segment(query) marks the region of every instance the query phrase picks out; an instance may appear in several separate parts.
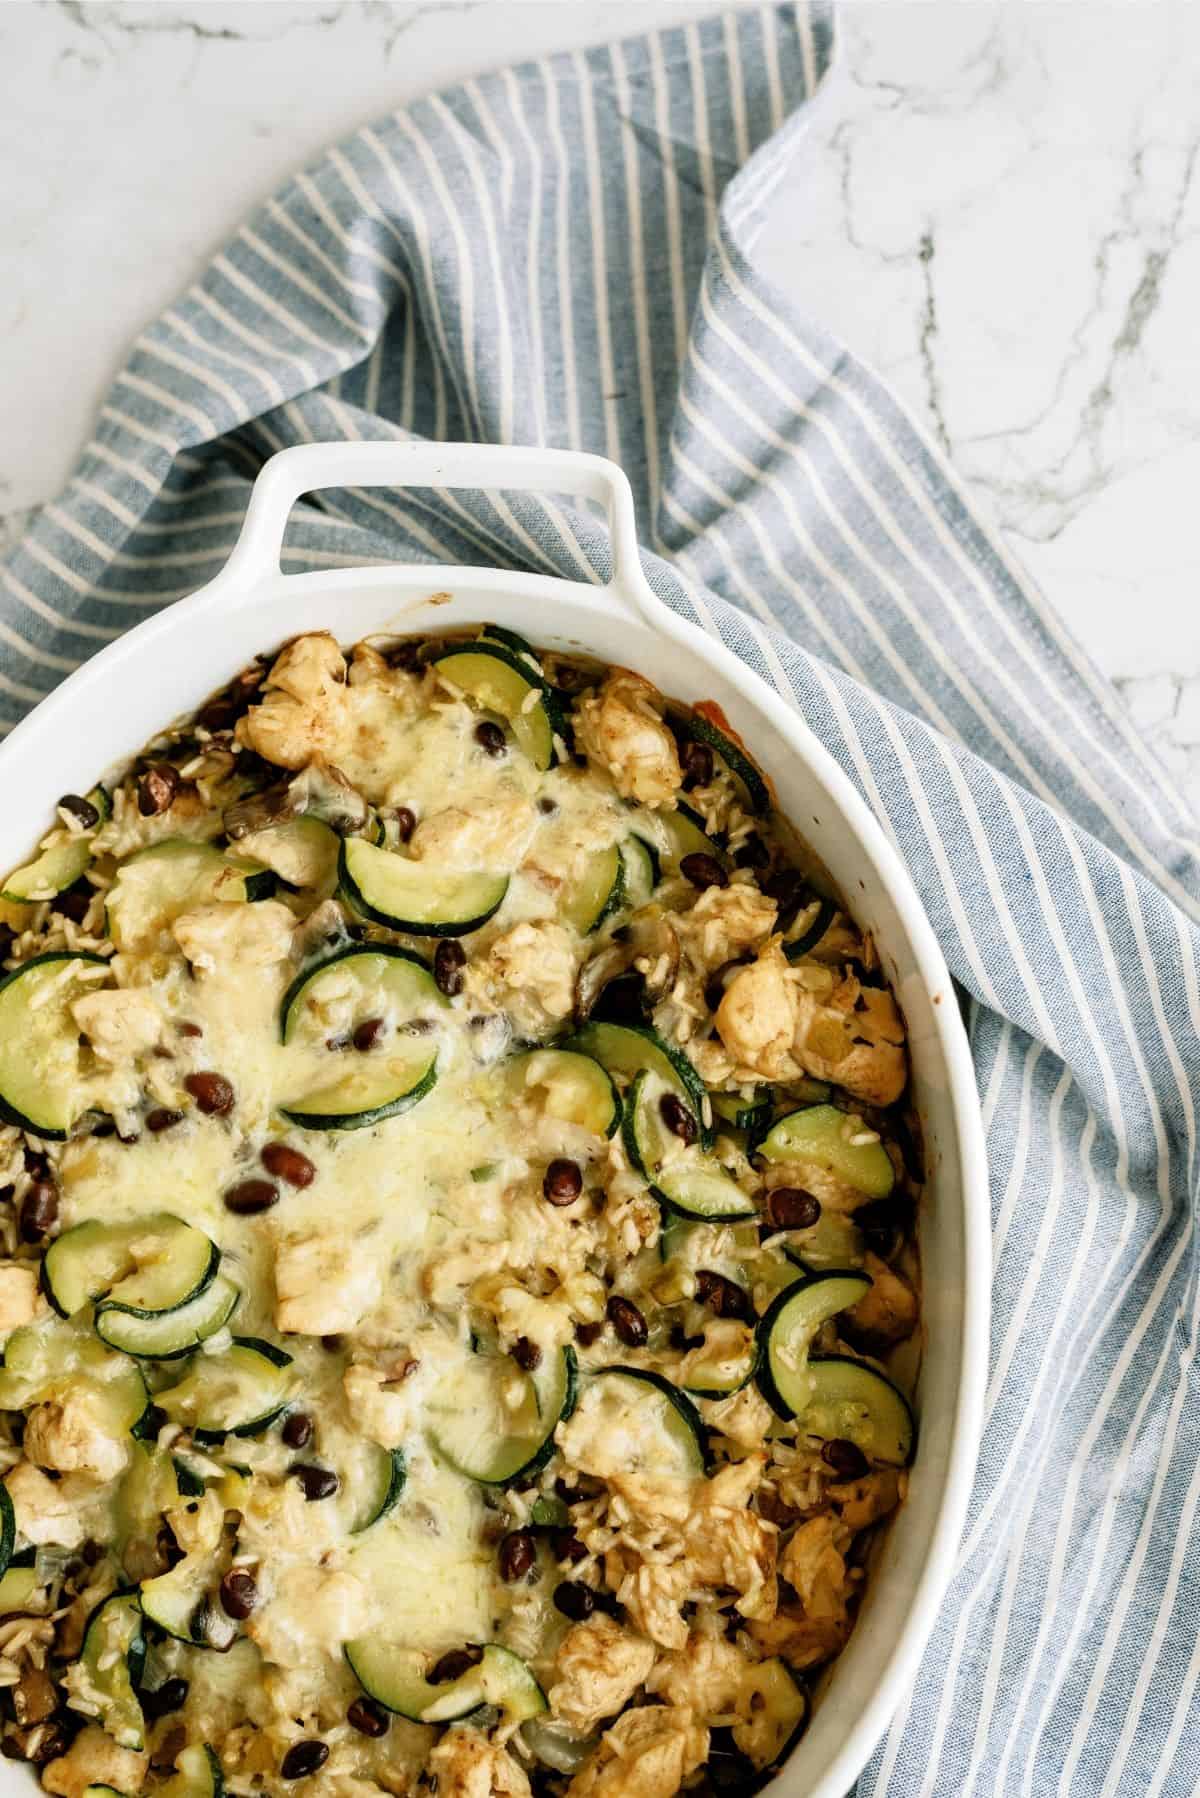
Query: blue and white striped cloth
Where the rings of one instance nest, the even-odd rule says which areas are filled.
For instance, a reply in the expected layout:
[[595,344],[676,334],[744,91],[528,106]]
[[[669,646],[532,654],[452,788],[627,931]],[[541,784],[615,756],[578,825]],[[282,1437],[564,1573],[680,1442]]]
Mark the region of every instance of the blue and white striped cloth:
[[[1197,829],[1116,701],[1002,546],[984,532],[943,460],[870,372],[755,273],[755,231],[804,170],[803,114],[833,51],[831,16],[815,2],[708,20],[473,80],[369,126],[289,183],[135,345],[63,498],[47,507],[0,575],[0,709],[9,724],[100,643],[215,574],[234,541],[252,475],[271,450],[312,439],[430,436],[588,447],[621,461],[635,484],[654,586],[788,694],[861,790],[911,868],[967,1005],[992,1164],[996,1309],[984,1451],[956,1574],[919,1681],[861,1782],[863,1795],[1184,1796],[1200,1787],[1200,1441],[1194,1205],[1200,997]],[[573,576],[603,576],[608,548],[593,520],[530,497],[364,492],[328,494],[294,514],[285,561],[293,570],[383,559],[482,561]]]

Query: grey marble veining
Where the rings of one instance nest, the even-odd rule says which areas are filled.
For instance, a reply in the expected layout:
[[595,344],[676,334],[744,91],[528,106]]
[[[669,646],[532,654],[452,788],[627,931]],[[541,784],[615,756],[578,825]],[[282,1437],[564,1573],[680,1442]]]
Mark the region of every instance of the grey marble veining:
[[[1186,0],[848,0],[841,9],[842,61],[813,114],[803,166],[777,199],[763,248],[777,280],[891,381],[960,470],[975,498],[1124,695],[1165,758],[1200,803],[1200,545],[1192,522],[1200,479],[1200,105],[1200,8]],[[0,20],[0,548],[65,477],[107,380],[140,326],[188,282],[239,217],[334,137],[421,92],[496,63],[710,10],[689,0],[193,0],[7,0]]]

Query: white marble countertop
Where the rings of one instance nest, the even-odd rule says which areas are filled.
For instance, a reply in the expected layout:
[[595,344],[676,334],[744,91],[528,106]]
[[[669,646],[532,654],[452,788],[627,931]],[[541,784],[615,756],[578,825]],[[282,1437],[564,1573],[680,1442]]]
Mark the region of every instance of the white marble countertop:
[[[1200,537],[1192,518],[1200,483],[1200,118],[1194,106],[1200,11],[1190,0],[1040,0],[846,0],[840,67],[813,116],[810,149],[790,191],[780,190],[778,227],[768,248],[775,273],[915,407],[1082,640],[1200,804]],[[66,477],[106,383],[138,328],[196,273],[241,215],[327,142],[414,95],[495,63],[711,10],[708,0],[174,0],[6,0],[0,21],[0,548]]]

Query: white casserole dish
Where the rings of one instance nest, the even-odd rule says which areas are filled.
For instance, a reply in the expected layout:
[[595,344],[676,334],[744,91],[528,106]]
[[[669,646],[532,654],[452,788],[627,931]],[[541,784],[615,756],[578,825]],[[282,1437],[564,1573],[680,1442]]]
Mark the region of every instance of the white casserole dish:
[[[880,946],[885,967],[908,1021],[916,1104],[923,1121],[930,1183],[920,1224],[926,1349],[918,1397],[919,1437],[908,1499],[888,1531],[851,1642],[835,1664],[804,1739],[771,1789],[780,1798],[841,1798],[864,1765],[915,1672],[953,1566],[972,1482],[986,1373],[990,1271],[986,1166],[973,1070],[949,974],[905,867],[852,786],[792,707],[722,646],[669,611],[653,594],[640,569],[631,490],[621,470],[601,458],[574,453],[480,446],[405,444],[316,444],[289,449],[269,461],[255,485],[240,540],[224,571],[205,588],[139,626],[76,672],[13,731],[0,750],[5,799],[0,867],[19,864],[48,826],[60,793],[85,790],[179,715],[191,712],[246,663],[298,632],[326,627],[346,645],[374,632],[440,632],[491,619],[541,644],[633,667],[680,701],[716,700],[775,785],[781,809],[801,831]],[[539,490],[577,495],[606,506],[613,538],[613,578],[606,586],[468,567],[393,565],[285,577],[279,553],[288,513],[300,495],[318,488],[368,485]],[[0,1761],[0,1798],[31,1791],[29,1772]]]

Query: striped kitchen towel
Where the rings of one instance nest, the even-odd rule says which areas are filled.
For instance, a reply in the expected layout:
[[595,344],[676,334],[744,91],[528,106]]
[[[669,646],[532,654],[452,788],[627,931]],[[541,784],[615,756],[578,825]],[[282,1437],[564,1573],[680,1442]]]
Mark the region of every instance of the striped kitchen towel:
[[[1200,1390],[1195,1369],[1200,876],[1195,825],[1107,688],[999,542],[983,530],[946,464],[871,372],[755,272],[759,225],[804,180],[804,111],[831,61],[832,20],[819,1],[718,17],[477,78],[370,125],[286,185],[134,346],[65,494],[46,508],[0,574],[0,708],[9,724],[99,644],[216,573],[234,541],[253,473],[274,449],[311,439],[423,436],[584,447],[620,460],[634,481],[654,587],[789,695],[862,792],[909,865],[965,999],[991,1156],[996,1308],[983,1450],[965,1541],[922,1673],[860,1785],[864,1795],[1191,1795],[1200,1785]],[[576,577],[604,575],[607,545],[594,520],[531,497],[372,492],[330,494],[294,514],[285,559],[292,570],[392,558],[489,562]]]

